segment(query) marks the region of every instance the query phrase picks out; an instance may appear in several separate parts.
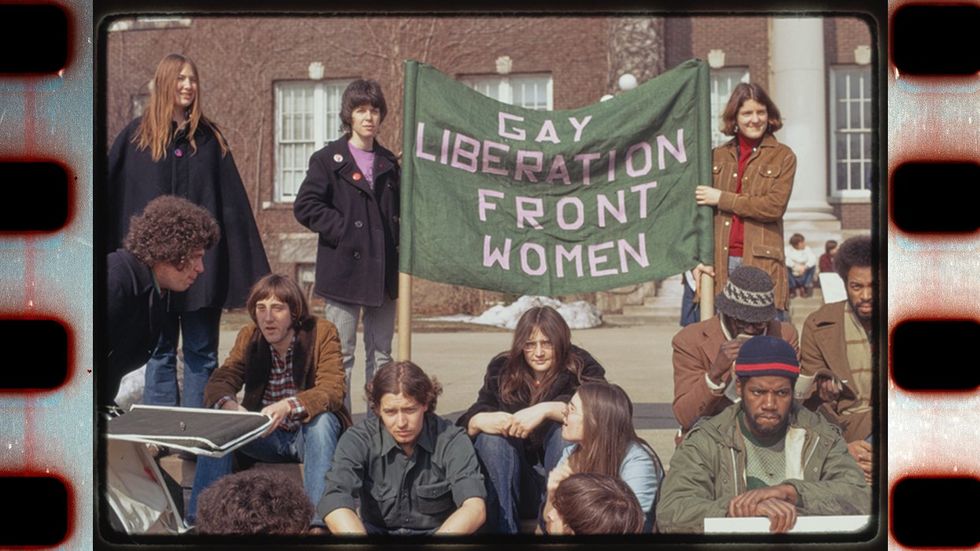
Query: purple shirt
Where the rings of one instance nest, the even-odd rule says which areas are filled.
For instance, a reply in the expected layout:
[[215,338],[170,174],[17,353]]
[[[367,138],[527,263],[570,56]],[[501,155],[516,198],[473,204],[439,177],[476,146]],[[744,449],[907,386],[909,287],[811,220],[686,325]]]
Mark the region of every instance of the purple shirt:
[[373,170],[375,155],[374,151],[364,151],[356,147],[352,143],[348,142],[348,147],[355,162],[372,190],[374,181]]

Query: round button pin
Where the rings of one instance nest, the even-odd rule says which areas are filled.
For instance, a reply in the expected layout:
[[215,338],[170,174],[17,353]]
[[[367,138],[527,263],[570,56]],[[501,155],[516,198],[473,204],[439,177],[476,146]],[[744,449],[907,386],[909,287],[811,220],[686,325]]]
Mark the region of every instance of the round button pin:
[[343,160],[343,156],[339,153],[334,155],[333,160],[336,162],[342,162]]
[[354,181],[359,181],[362,179],[362,175],[359,173],[354,173],[352,177]]
[[181,157],[183,156],[183,151],[180,149],[176,149],[174,153],[176,157],[180,158]]

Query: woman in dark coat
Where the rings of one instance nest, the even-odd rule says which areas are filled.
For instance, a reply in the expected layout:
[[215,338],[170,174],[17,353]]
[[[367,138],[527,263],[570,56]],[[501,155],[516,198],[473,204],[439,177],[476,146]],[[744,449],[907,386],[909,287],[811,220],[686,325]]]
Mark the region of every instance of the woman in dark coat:
[[490,362],[476,402],[456,421],[474,440],[474,447],[485,469],[488,494],[488,516],[491,520],[497,514],[497,532],[518,533],[518,518],[537,513],[543,501],[547,473],[558,463],[565,446],[569,444],[561,438],[562,418],[566,405],[581,383],[588,381],[604,381],[604,369],[588,352],[571,344],[571,331],[559,313],[551,307],[534,307],[523,314],[516,326],[511,349],[498,355]]
[[176,344],[180,335],[184,354],[184,386],[180,405],[199,408],[203,402],[203,390],[210,374],[217,365],[218,338],[221,309],[242,307],[252,284],[269,270],[268,262],[244,187],[225,139],[218,127],[202,114],[197,68],[192,60],[177,54],[169,54],[156,67],[150,99],[144,115],[131,122],[116,139],[110,151],[105,233],[109,252],[119,247],[133,215],[138,214],[151,199],[166,194],[180,196],[208,210],[219,223],[222,238],[204,257],[205,271],[186,292],[170,294],[161,336],[153,355],[147,364],[144,403],[160,405],[178,405],[176,370]]

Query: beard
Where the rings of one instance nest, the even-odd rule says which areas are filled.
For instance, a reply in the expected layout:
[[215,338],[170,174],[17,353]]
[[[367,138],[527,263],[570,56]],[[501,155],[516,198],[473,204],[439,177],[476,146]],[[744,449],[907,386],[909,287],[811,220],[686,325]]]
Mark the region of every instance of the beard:
[[773,425],[760,425],[752,414],[746,408],[744,398],[741,402],[744,419],[753,434],[762,437],[772,437],[784,434],[788,425],[789,417],[784,414],[777,424]]

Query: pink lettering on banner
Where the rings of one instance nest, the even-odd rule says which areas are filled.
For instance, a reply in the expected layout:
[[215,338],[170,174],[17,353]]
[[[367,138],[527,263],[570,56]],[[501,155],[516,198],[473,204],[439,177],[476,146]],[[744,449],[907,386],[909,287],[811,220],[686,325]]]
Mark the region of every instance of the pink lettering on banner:
[[640,197],[639,201],[640,209],[640,219],[646,219],[648,212],[648,203],[646,191],[657,187],[657,181],[635,185],[630,187],[630,191],[637,193]]
[[574,142],[580,142],[582,132],[586,125],[591,121],[592,117],[591,115],[587,115],[580,123],[575,117],[569,117],[569,121],[575,129]]
[[582,173],[583,185],[588,186],[590,185],[591,167],[590,165],[591,161],[600,159],[601,155],[597,153],[585,153],[574,156],[574,159],[582,164]]
[[547,141],[552,143],[559,144],[560,141],[553,123],[551,120],[545,120],[535,140],[537,142],[542,142]]
[[660,170],[666,169],[665,156],[665,150],[670,152],[671,154],[678,162],[683,163],[687,162],[686,152],[683,139],[683,128],[677,129],[677,144],[676,148],[664,135],[657,136],[658,154],[658,166]]
[[[538,222],[537,218],[544,215],[543,199],[518,196],[515,201],[516,205],[517,228],[525,229],[525,222],[529,223],[530,226],[535,229],[543,229],[542,225]],[[525,208],[529,206],[534,208]]]
[[491,236],[485,234],[484,238],[483,259],[483,267],[492,267],[495,263],[500,265],[503,270],[509,271],[509,263],[512,240],[507,237],[504,241],[504,246],[502,250],[491,246]]
[[575,264],[576,276],[580,278],[584,275],[583,269],[582,246],[575,244],[570,250],[565,248],[562,244],[557,244],[555,250],[556,277],[560,278],[564,278],[564,263],[567,261],[574,261]]
[[614,242],[610,241],[602,243],[588,246],[588,252],[590,271],[591,277],[601,277],[610,275],[614,275],[618,272],[614,269],[599,270],[599,265],[608,261],[608,256],[597,254],[601,251],[614,248]]
[[526,137],[526,133],[524,129],[518,127],[511,131],[508,130],[506,121],[524,122],[524,118],[519,116],[510,114],[505,112],[498,112],[498,133],[501,137],[523,141]]
[[[532,243],[526,243],[520,248],[521,266],[523,271],[527,274],[533,276],[539,276],[544,274],[547,270],[547,266],[545,258],[545,250],[543,246]],[[537,257],[537,268],[532,268],[530,264],[530,255],[532,251]]]
[[486,174],[506,175],[508,170],[492,166],[491,163],[499,163],[501,158],[492,154],[491,149],[501,150],[504,154],[510,150],[508,145],[503,144],[487,140],[483,141],[483,153],[482,172]]
[[[564,230],[578,230],[584,225],[584,206],[582,200],[576,197],[564,197],[558,201],[556,206],[557,212],[557,221],[560,228]],[[570,223],[568,222],[565,214],[567,205],[571,205],[575,207],[576,211],[576,217],[574,221]]]
[[[626,172],[631,177],[638,177],[646,175],[652,169],[652,150],[650,145],[646,142],[640,142],[631,146],[626,153]],[[634,166],[635,155],[637,151],[642,151],[643,155],[643,164],[641,169],[636,169]]]
[[443,134],[441,146],[441,152],[440,163],[444,165],[447,164],[448,160],[449,142],[450,144],[451,131],[447,129],[443,129]]
[[497,191],[485,189],[478,189],[478,208],[480,221],[485,222],[486,220],[486,212],[490,210],[496,210],[497,205],[488,201],[487,198],[492,197],[501,199],[505,197],[504,193]]
[[[482,143],[477,140],[464,135],[457,133],[453,151],[452,159],[450,166],[464,170],[473,173],[477,172],[478,160]],[[471,146],[473,150],[468,150],[462,146],[465,144]],[[466,159],[466,163],[460,161],[461,158]]]
[[612,182],[616,179],[615,170],[616,150],[613,149],[608,152],[607,178],[607,182]]
[[618,250],[620,258],[621,273],[628,273],[627,254],[634,259],[640,267],[649,267],[649,262],[646,250],[644,233],[638,233],[638,244],[639,252],[631,246],[626,240],[622,239],[618,240]]
[[[526,176],[528,181],[533,182],[538,182],[535,173],[541,172],[543,164],[543,153],[539,151],[533,151],[517,150],[516,157],[516,166],[514,178],[518,181],[522,181],[522,177]],[[527,159],[531,159],[534,164],[528,164]]]
[[557,154],[553,160],[551,169],[546,179],[546,182],[550,182],[556,180],[561,179],[565,185],[570,185],[571,183],[563,155]]
[[424,140],[424,133],[425,123],[419,122],[417,126],[416,149],[416,155],[418,158],[431,161],[435,161],[435,155],[423,152]]
[[618,206],[615,208],[609,200],[604,194],[597,195],[598,225],[602,228],[606,227],[606,213],[611,214],[618,221],[624,225],[627,221],[625,198],[625,189],[617,191]]

